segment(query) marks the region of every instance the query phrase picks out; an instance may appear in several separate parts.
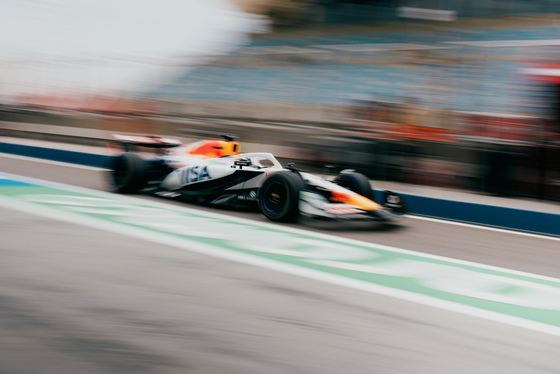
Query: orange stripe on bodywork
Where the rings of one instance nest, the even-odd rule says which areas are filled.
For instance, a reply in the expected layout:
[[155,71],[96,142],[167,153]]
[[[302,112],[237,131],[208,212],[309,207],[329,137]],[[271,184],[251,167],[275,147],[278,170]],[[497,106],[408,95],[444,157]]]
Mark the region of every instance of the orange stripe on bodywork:
[[344,192],[335,191],[331,191],[332,195],[329,201],[350,204],[364,210],[368,211],[372,210],[381,209],[382,206],[363,196],[353,192],[348,193]]
[[180,152],[190,155],[195,155],[204,156],[208,158],[215,158],[232,155],[235,155],[239,153],[239,144],[235,142],[231,142],[215,140],[205,140],[189,145],[185,146]]
[[446,142],[452,142],[456,141],[455,137],[455,133],[451,130],[428,127],[424,126],[408,125],[399,125],[395,127],[396,131],[395,136],[400,137],[433,141]]

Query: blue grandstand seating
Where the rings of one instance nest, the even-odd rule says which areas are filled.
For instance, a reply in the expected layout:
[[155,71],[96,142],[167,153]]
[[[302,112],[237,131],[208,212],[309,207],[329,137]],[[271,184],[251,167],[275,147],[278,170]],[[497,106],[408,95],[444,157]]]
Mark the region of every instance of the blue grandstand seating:
[[[469,45],[448,44],[455,42],[467,41],[474,42],[560,39],[560,27],[551,26],[510,29],[450,29],[438,34],[426,34],[403,32],[371,34],[329,35],[302,38],[272,35],[258,38],[248,45],[220,61],[193,69],[186,69],[183,75],[169,82],[162,83],[152,95],[164,98],[207,101],[293,103],[312,105],[339,105],[346,100],[366,96],[376,100],[395,101],[413,97],[430,106],[459,110],[476,110],[512,112],[529,110],[531,106],[521,107],[520,100],[528,104],[532,98],[522,98],[519,89],[525,83],[519,72],[522,63],[516,61],[526,57],[527,48],[518,46],[489,48]],[[413,43],[449,49],[433,51],[459,57],[458,62],[447,64],[409,61],[407,66],[403,66],[401,58],[389,52],[369,53],[332,50],[328,46],[377,43]],[[270,58],[263,55],[246,53],[254,47],[288,47],[323,49],[328,57],[307,62],[290,61]],[[372,63],[366,64],[351,59],[369,59]],[[449,87],[447,91],[442,90],[443,85]],[[265,63],[260,65],[251,61]]]

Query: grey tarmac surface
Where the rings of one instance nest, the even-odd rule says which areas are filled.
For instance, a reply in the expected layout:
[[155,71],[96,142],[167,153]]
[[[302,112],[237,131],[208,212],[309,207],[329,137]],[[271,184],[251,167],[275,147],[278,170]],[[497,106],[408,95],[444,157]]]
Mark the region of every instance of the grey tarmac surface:
[[[5,209],[0,220],[0,373],[421,373],[555,373],[560,365],[560,338],[399,300],[285,274],[165,246],[158,246],[131,238]],[[402,225],[390,228],[368,225],[323,227],[324,223],[301,222],[298,227],[409,249],[558,277],[559,242],[408,218]],[[103,189],[100,172],[0,158],[0,171],[99,189]],[[259,213],[222,211],[227,214],[264,221]]]

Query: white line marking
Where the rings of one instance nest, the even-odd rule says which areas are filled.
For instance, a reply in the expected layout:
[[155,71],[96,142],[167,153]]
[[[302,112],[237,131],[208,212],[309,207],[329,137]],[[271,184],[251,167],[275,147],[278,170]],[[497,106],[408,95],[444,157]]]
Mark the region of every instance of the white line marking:
[[77,164],[62,162],[50,160],[39,158],[24,156],[5,153],[0,153],[0,157],[15,159],[33,162],[48,164],[59,166],[70,167],[88,170],[95,171],[104,171],[108,169],[102,168],[89,166]]
[[556,241],[560,241],[560,237],[548,235],[544,235],[514,230],[510,230],[505,228],[500,228],[482,225],[478,225],[473,223],[469,223],[443,219],[428,217],[416,215],[406,215],[407,218],[410,218],[435,222],[466,227],[491,231],[508,234],[512,234],[534,238],[545,239]]
[[[423,295],[347,278],[323,272],[300,267],[230,251],[199,243],[192,243],[185,240],[141,229],[113,224],[65,212],[20,202],[15,203],[8,198],[0,196],[0,204],[13,209],[75,224],[79,224],[139,239],[148,240],[158,244],[166,245],[190,251],[278,271],[346,287],[395,298],[424,305],[506,324],[556,336],[560,336],[560,328],[498,313],[434,298]],[[244,220],[254,224],[260,223],[250,220]],[[295,229],[286,231],[304,231]],[[356,242],[347,238],[347,242]],[[230,217],[221,215],[223,219]],[[384,249],[391,247],[379,246]],[[424,255],[419,252],[415,255]],[[260,224],[269,226],[272,224]],[[330,236],[319,234],[318,236]]]

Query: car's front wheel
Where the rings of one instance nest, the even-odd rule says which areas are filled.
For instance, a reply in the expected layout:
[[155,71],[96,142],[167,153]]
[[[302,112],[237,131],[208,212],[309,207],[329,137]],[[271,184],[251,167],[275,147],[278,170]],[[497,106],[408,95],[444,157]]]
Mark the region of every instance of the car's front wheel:
[[335,178],[333,182],[341,186],[359,194],[373,201],[374,197],[373,194],[373,190],[368,178],[364,175],[360,173],[353,171],[343,171]]
[[273,221],[289,222],[295,220],[299,214],[299,194],[305,187],[305,183],[299,174],[291,172],[279,172],[273,174],[266,179],[259,190],[258,199],[259,208],[265,217]]

